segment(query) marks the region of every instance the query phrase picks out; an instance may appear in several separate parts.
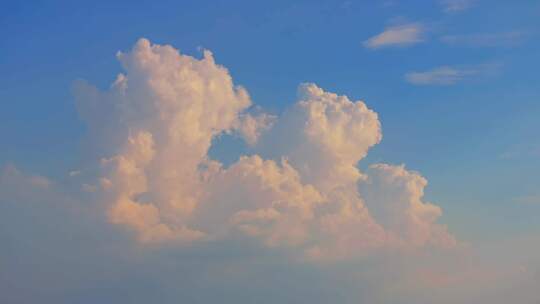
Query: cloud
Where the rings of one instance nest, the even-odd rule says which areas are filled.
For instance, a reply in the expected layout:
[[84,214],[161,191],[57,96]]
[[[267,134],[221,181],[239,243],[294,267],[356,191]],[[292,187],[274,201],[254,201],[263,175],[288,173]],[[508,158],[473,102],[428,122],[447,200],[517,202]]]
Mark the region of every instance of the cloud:
[[540,144],[530,143],[525,144],[521,143],[517,144],[511,146],[503,152],[497,156],[501,159],[508,160],[523,159],[527,159],[531,158],[535,159],[540,156]]
[[[117,55],[127,73],[119,75],[109,91],[102,92],[87,84],[79,83],[76,92],[80,114],[88,125],[93,142],[103,154],[95,181],[87,183],[96,199],[104,205],[110,222],[125,228],[144,244],[187,244],[240,237],[254,239],[268,247],[284,249],[296,256],[309,259],[342,259],[362,255],[388,247],[453,246],[456,240],[435,220],[441,215],[440,209],[421,200],[424,182],[416,182],[415,191],[399,191],[402,182],[383,182],[361,172],[356,165],[382,137],[378,115],[363,102],[325,91],[314,84],[304,84],[299,87],[297,102],[278,119],[262,113],[254,115],[248,111],[252,103],[246,90],[234,84],[227,70],[215,62],[211,53],[206,50],[202,59],[183,55],[170,46],[154,45],[142,38],[130,52]],[[243,135],[255,154],[242,157],[227,168],[207,155],[214,139],[224,133]],[[398,208],[393,200],[382,199],[368,190],[372,185],[397,194],[404,205]],[[380,165],[387,171],[398,170],[404,184],[423,179],[417,174],[410,174],[402,166]],[[368,203],[373,202],[373,209],[384,205],[396,211],[379,213],[377,219],[372,215]],[[398,217],[396,212],[405,217],[383,226],[387,216]],[[363,198],[371,192],[371,201]]]
[[417,85],[451,85],[456,83],[462,80],[466,77],[473,75],[477,73],[475,70],[459,69],[447,66],[437,68],[423,72],[411,72],[406,74],[405,78],[409,83]]
[[52,181],[51,181],[45,177],[37,175],[26,176],[12,164],[9,164],[4,167],[0,173],[0,191],[3,201],[8,201],[12,203],[23,201],[32,201],[41,196],[47,197],[51,192],[53,185]]
[[274,158],[286,156],[302,175],[303,180],[320,188],[328,189],[350,183],[354,183],[359,179],[361,174],[356,167],[356,163],[367,155],[369,148],[380,142],[382,138],[381,128],[377,113],[367,107],[363,101],[351,101],[348,97],[326,92],[314,84],[303,84],[298,89],[298,101],[280,117],[274,129],[261,139],[261,147],[262,153]]
[[[0,301],[8,303],[124,303],[148,303],[159,299],[160,303],[196,302],[207,303],[237,303],[255,301],[259,303],[294,302],[300,299],[315,303],[327,303],[337,299],[344,303],[372,302],[395,303],[455,303],[486,302],[501,304],[513,299],[525,304],[538,302],[537,286],[540,281],[540,251],[538,234],[471,248],[463,247],[405,252],[392,248],[351,260],[334,260],[316,264],[295,262],[286,251],[268,250],[267,245],[258,246],[241,239],[194,243],[190,246],[151,246],[133,243],[129,235],[108,225],[92,197],[74,199],[64,186],[45,178],[23,172],[13,166],[7,166],[0,173],[0,240],[2,247],[0,259],[5,262],[0,273]],[[414,202],[425,182],[417,173],[407,171],[401,166],[375,165],[367,171],[371,177],[365,186],[373,191],[366,198],[377,219],[384,219],[383,226],[411,227],[405,222],[418,219],[429,222],[438,208],[428,204],[425,209]],[[249,171],[242,181],[228,178],[229,183],[245,181],[278,187],[288,178],[291,168],[274,168],[274,163],[251,157],[241,160],[231,174]],[[300,233],[281,233],[277,230],[250,230],[249,223],[276,218],[273,211],[252,213],[242,213],[232,220],[245,224],[248,232],[272,231],[277,233],[267,236],[271,240],[286,240],[294,245]],[[300,188],[294,177],[282,187],[305,199],[311,197],[313,189]],[[350,235],[361,234],[355,225],[339,228],[339,221],[334,228],[350,234],[341,237],[344,246],[355,246]],[[403,196],[402,192],[417,193],[393,203],[395,207],[372,208],[373,204],[384,204],[385,200]],[[419,208],[426,210],[409,214],[393,211]],[[274,177],[272,182],[254,179],[253,175]],[[256,171],[262,167],[277,174],[269,175]],[[395,185],[390,193],[378,191],[387,188],[389,184]],[[411,233],[407,228],[396,233]],[[296,224],[289,221],[288,230]],[[244,188],[251,192],[253,185]]]
[[413,244],[424,244],[428,242],[434,242],[438,245],[446,246],[455,244],[455,240],[446,232],[446,228],[435,223],[442,213],[441,208],[428,202],[421,200],[428,181],[416,172],[407,171],[404,166],[393,166],[385,164],[376,164],[369,167],[367,181],[361,184],[360,190],[363,195],[367,207],[375,219],[387,230],[397,234],[399,238],[406,239]]
[[[126,72],[105,92],[79,81],[75,90],[80,115],[87,124],[94,159],[60,181],[27,173],[10,164],[0,171],[0,260],[4,261],[0,275],[0,303],[174,303],[183,302],[206,303],[286,303],[299,302],[466,303],[475,302],[506,303],[515,298],[524,303],[538,303],[537,285],[540,279],[538,236],[473,251],[456,240],[439,221],[443,209],[423,198],[427,179],[402,165],[372,164],[364,173],[356,166],[382,138],[379,116],[362,101],[328,92],[312,83],[299,85],[297,102],[269,123],[263,113],[254,114],[246,90],[234,84],[227,70],[216,63],[208,51],[199,59],[180,54],[173,48],[140,40],[131,51],[118,55]],[[213,139],[224,134],[240,136],[251,143],[251,155],[243,155],[228,168],[208,155]]]
[[467,10],[468,9],[473,6],[475,0],[441,0],[440,2],[443,7],[445,12],[448,13],[455,13]]
[[500,46],[509,47],[516,46],[522,43],[527,38],[527,33],[523,31],[507,31],[509,32],[493,33],[472,34],[458,35],[447,35],[442,37],[441,40],[443,42],[450,45],[460,45],[474,47],[495,47]]
[[381,33],[364,41],[363,45],[367,48],[374,49],[389,47],[406,46],[418,43],[424,41],[423,36],[425,29],[423,25],[419,23],[409,23],[400,25],[388,27]]
[[500,64],[486,64],[482,65],[463,67],[442,66],[430,70],[421,72],[415,71],[407,73],[404,77],[407,82],[416,85],[451,85],[476,77],[483,77],[495,74],[500,69]]

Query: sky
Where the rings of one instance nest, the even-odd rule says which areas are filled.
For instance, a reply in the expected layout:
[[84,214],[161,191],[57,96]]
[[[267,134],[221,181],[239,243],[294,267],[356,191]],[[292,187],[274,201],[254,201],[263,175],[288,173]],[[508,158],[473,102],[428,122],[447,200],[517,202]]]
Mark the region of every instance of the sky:
[[33,1],[2,3],[0,11],[0,139],[0,303],[357,303],[539,303],[540,269],[540,81],[536,72],[540,67],[540,3],[536,1],[437,0],[423,1]]

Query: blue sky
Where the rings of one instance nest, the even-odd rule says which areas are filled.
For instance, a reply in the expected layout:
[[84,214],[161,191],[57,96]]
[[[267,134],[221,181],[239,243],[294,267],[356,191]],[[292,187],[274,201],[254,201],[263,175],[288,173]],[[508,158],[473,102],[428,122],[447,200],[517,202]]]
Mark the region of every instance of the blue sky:
[[[3,3],[0,12],[0,66],[1,136],[0,165],[13,164],[21,170],[60,181],[68,180],[68,172],[90,167],[94,159],[83,144],[88,128],[79,117],[75,103],[74,82],[83,79],[105,92],[123,69],[114,55],[119,51],[128,52],[139,38],[148,38],[152,43],[171,45],[182,53],[201,58],[203,49],[211,50],[217,63],[227,68],[235,83],[245,87],[254,103],[267,112],[279,116],[295,103],[299,83],[313,82],[326,91],[348,96],[352,100],[362,100],[377,113],[382,126],[382,141],[373,147],[358,166],[364,171],[373,163],[405,164],[408,169],[420,172],[429,182],[425,199],[441,207],[443,212],[440,219],[457,238],[469,242],[494,242],[536,236],[540,233],[540,119],[540,79],[537,72],[540,68],[540,3],[534,0],[512,1],[459,0],[449,1],[234,1],[102,1],[36,1]],[[225,136],[215,140],[211,156],[232,163],[243,153],[253,153],[241,140]],[[411,30],[399,39],[392,37],[376,45],[368,43],[387,31]],[[421,80],[411,80],[411,75],[420,75]]]

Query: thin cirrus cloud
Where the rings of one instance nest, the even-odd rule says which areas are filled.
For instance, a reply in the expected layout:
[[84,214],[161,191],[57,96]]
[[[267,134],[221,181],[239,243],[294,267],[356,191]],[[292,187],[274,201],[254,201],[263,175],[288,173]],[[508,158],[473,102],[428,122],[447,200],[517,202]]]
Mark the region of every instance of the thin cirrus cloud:
[[526,39],[528,35],[527,32],[516,30],[515,31],[511,31],[496,33],[465,34],[459,35],[446,35],[440,38],[441,41],[446,44],[456,46],[483,47],[495,47],[499,46],[510,47],[516,46],[522,44]]
[[475,1],[473,0],[441,0],[440,2],[443,8],[446,13],[455,13],[464,11],[472,7]]
[[409,23],[407,24],[397,25],[386,28],[383,32],[377,35],[370,38],[363,43],[364,47],[371,49],[375,49],[393,47],[400,47],[407,46],[422,42],[424,39],[425,26],[420,23]]
[[405,74],[404,78],[408,83],[421,86],[434,85],[442,85],[444,86],[457,84],[457,83],[478,78],[482,78],[497,73],[501,66],[500,64],[485,64],[483,65],[479,65],[462,67],[454,66],[443,66],[424,71],[413,71]]
[[508,160],[523,159],[538,158],[540,155],[540,144],[528,143],[526,144],[521,144],[515,145],[511,147],[502,153],[498,154],[500,159]]

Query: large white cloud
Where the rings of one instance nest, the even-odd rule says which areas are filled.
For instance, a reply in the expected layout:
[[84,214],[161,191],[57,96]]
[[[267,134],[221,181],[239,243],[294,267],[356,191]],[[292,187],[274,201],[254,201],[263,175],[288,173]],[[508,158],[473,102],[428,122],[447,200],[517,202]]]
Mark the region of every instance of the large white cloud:
[[[298,101],[277,118],[249,110],[251,102],[245,90],[235,87],[227,70],[216,64],[208,52],[202,60],[179,54],[173,47],[153,45],[142,39],[131,52],[120,55],[126,72],[104,93],[84,83],[77,84],[78,109],[89,128],[89,148],[96,153],[94,161],[56,181],[38,175],[26,174],[10,165],[0,171],[0,302],[13,303],[143,303],[214,302],[231,303],[254,302],[260,303],[293,302],[469,303],[474,302],[507,303],[539,303],[537,288],[540,279],[538,235],[474,250],[458,245],[446,227],[437,223],[443,211],[422,197],[428,180],[402,165],[374,164],[362,173],[356,165],[382,137],[378,115],[362,102],[327,92],[313,84],[300,85]],[[243,137],[253,151],[228,167],[208,156],[213,140],[224,132]],[[293,263],[291,258],[309,259],[323,263]]]
[[[127,73],[119,75],[109,91],[101,92],[86,84],[80,84],[76,92],[81,115],[88,124],[93,143],[102,154],[99,173],[94,185],[97,190],[94,195],[105,207],[110,222],[129,228],[142,243],[183,242],[222,239],[240,235],[254,238],[267,246],[287,248],[300,255],[312,258],[338,258],[367,254],[372,249],[399,246],[453,245],[454,239],[436,221],[441,214],[440,208],[421,200],[425,179],[400,167],[376,165],[365,175],[355,166],[382,137],[380,123],[376,113],[368,108],[365,103],[327,92],[313,84],[304,84],[299,87],[298,101],[278,119],[264,114],[253,116],[247,111],[252,103],[245,89],[235,86],[227,70],[214,62],[211,52],[205,51],[202,60],[181,54],[171,46],[154,45],[142,38],[130,52],[117,55]],[[213,139],[223,133],[235,133],[243,136],[257,154],[242,157],[228,168],[207,156]]]

